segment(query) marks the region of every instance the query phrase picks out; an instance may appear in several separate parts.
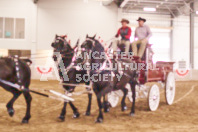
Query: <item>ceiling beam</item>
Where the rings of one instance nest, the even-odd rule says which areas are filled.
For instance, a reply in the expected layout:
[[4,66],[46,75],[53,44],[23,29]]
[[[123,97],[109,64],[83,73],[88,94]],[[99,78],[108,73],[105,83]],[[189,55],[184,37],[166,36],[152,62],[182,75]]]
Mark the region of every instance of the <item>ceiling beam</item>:
[[193,9],[189,6],[191,5],[189,5],[184,1],[185,6],[190,9],[191,12],[193,12]]
[[104,0],[106,1],[103,0],[102,3],[104,6],[108,6],[114,1],[112,0]]
[[40,0],[33,0],[34,3],[37,4],[37,2]]
[[146,12],[142,10],[123,10],[125,14],[126,13],[134,13],[147,14],[152,14],[165,15],[170,15],[170,14],[169,10],[167,13],[167,11],[153,12]]
[[176,17],[172,10],[167,6],[166,6],[169,11],[172,15],[174,17]]
[[129,1],[130,0],[125,0],[121,3],[120,7],[123,8]]
[[191,7],[188,5],[194,1],[192,0],[129,0],[124,6],[124,10],[125,12],[130,11],[139,10],[137,9],[141,10],[145,7],[152,7],[157,9],[157,11],[153,13],[161,14],[162,12],[164,13],[168,13],[175,17],[180,14],[183,15],[181,14],[185,15],[187,14],[184,14],[183,9],[180,8],[185,7],[189,8],[190,11],[193,12]]
[[184,4],[183,1],[163,1],[157,0],[159,1],[148,0],[142,1],[144,0],[139,1],[135,0],[129,0],[130,2],[134,2],[142,4],[140,3],[145,3],[149,4],[147,3],[161,4],[176,4],[179,5],[177,4],[182,5]]

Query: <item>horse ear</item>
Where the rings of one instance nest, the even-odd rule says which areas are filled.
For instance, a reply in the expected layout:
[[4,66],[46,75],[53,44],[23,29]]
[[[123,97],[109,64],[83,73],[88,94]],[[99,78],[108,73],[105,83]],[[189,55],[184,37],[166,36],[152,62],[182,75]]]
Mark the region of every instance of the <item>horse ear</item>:
[[89,37],[87,33],[86,38],[88,38]]
[[67,35],[65,35],[64,38],[67,38]]
[[96,33],[93,37],[94,40],[96,36]]
[[112,41],[108,48],[111,48],[113,44],[113,43]]
[[63,38],[64,39],[68,36],[66,35],[60,36]]
[[54,47],[54,43],[53,44],[52,42],[51,47]]
[[59,36],[56,34],[55,37],[56,38]]
[[80,39],[78,39],[74,48],[74,50],[77,46],[78,47]]

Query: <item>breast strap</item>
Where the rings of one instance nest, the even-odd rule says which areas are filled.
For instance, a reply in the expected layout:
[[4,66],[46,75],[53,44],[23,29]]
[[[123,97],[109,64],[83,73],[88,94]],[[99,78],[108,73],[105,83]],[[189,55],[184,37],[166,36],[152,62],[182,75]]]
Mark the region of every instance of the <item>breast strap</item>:
[[22,82],[20,72],[19,63],[19,59],[18,55],[15,55],[13,58],[15,64],[15,68],[17,80],[17,84],[21,85],[19,86],[22,87]]

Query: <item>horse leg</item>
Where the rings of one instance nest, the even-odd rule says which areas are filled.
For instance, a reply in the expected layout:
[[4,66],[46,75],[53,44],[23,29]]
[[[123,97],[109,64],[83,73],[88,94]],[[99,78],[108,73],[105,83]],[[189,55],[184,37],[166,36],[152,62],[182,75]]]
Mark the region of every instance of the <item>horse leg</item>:
[[91,105],[92,97],[92,93],[89,93],[88,96],[88,104],[87,109],[85,115],[88,116],[90,115]]
[[101,97],[100,93],[98,96],[96,93],[97,97],[97,101],[99,109],[99,114],[97,118],[96,123],[102,123],[103,119],[102,106]]
[[14,103],[18,98],[21,94],[22,93],[18,91],[14,91],[13,94],[13,98],[8,102],[6,106],[7,108],[8,114],[12,117],[14,115],[14,111],[13,106]]
[[127,109],[127,107],[125,101],[127,93],[128,93],[128,89],[124,88],[122,90],[124,94],[124,95],[121,102],[121,109],[122,111],[126,111]]
[[22,123],[28,123],[28,122],[31,117],[30,112],[31,106],[31,102],[32,98],[29,92],[23,92],[24,97],[27,105],[26,112],[26,114],[22,121]]
[[69,102],[70,105],[73,111],[73,118],[78,118],[80,115],[80,113],[79,113],[77,108],[76,108],[72,102]]
[[[85,115],[88,116],[90,115],[91,107],[92,97],[92,93],[88,93],[88,102],[87,111],[86,109]],[[90,82],[87,82],[84,84],[89,85],[90,85]],[[88,89],[88,88],[87,87],[87,89]]]
[[60,116],[58,118],[61,120],[59,121],[64,121],[65,119],[66,110],[67,102],[64,102],[64,103]]
[[131,85],[132,97],[133,100],[131,109],[130,116],[134,116],[135,112],[135,104],[136,92],[135,88],[136,84],[136,82],[132,82],[131,80],[130,85]]
[[110,111],[110,106],[109,102],[105,100],[105,95],[103,95],[103,102],[104,112],[107,113]]

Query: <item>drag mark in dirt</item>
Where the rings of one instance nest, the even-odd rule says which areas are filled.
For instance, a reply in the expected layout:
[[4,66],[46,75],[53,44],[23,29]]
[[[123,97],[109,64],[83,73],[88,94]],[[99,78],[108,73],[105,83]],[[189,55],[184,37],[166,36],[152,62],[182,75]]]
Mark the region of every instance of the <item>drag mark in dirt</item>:
[[175,104],[179,102],[189,95],[190,93],[191,95],[191,93],[195,88],[196,87],[198,86],[198,85],[193,85],[191,88],[186,94],[175,101],[174,102],[173,104]]

